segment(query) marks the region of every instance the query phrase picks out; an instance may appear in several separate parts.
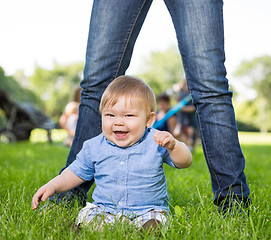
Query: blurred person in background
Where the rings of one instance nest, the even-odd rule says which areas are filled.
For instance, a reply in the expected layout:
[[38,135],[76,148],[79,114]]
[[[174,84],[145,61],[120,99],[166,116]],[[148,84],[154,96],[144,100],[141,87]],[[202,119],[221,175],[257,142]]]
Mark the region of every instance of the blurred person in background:
[[72,144],[75,134],[76,127],[78,118],[80,101],[81,92],[81,88],[79,86],[75,88],[74,93],[73,100],[66,105],[64,110],[59,120],[59,124],[61,128],[65,129],[67,131],[68,135],[64,141],[64,145],[70,147]]
[[[166,114],[170,109],[171,108],[170,101],[170,97],[166,94],[165,93],[161,93],[157,98],[158,112],[157,111],[156,121],[163,119]],[[164,122],[161,126],[157,127],[158,130],[163,131],[167,131],[174,135],[174,131],[177,123],[177,119],[176,115],[172,115],[168,120]]]
[[[197,131],[196,114],[195,116],[196,109],[191,100],[185,105],[182,108],[178,113],[177,115],[178,119],[178,123],[179,123],[177,128],[179,132],[177,134],[175,130],[175,135],[179,135],[178,139],[184,141],[189,147],[191,151],[194,149],[196,141],[198,135]],[[190,94],[189,93],[187,86],[187,81],[185,78],[184,80],[180,82],[179,86],[180,86],[179,94],[179,98],[178,100],[180,101]]]

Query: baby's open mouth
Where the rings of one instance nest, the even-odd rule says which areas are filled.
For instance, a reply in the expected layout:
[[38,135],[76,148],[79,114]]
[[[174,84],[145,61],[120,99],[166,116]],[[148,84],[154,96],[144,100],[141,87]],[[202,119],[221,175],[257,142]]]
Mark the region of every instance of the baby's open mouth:
[[114,131],[114,135],[118,138],[120,139],[124,138],[128,135],[128,131]]

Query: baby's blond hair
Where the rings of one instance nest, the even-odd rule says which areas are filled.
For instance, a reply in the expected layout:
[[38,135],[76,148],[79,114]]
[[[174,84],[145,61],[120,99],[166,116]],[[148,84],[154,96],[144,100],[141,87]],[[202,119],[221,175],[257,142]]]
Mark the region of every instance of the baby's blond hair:
[[106,89],[102,96],[99,109],[101,114],[106,106],[114,106],[120,97],[124,97],[129,98],[132,104],[136,104],[144,109],[147,115],[151,113],[156,111],[156,103],[155,96],[151,88],[145,83],[141,79],[131,76],[122,75],[118,77],[109,84]]

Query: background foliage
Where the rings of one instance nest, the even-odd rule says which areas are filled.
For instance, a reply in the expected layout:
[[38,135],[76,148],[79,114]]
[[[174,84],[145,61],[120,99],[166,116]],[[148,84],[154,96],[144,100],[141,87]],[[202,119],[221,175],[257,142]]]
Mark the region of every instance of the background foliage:
[[74,91],[75,86],[78,86],[82,78],[83,63],[77,63],[70,65],[63,65],[63,66],[56,64],[52,70],[47,70],[40,67],[36,67],[34,74],[30,78],[30,84],[31,88],[39,97],[43,101],[45,105],[45,109],[46,113],[54,119],[57,120],[63,111],[66,104],[72,99]]
[[[27,101],[31,102],[37,106],[56,122],[57,122],[65,106],[72,98],[74,88],[79,85],[80,80],[82,79],[82,74],[84,62],[67,65],[60,65],[56,63],[54,67],[50,70],[37,66],[32,76],[26,77],[22,71],[18,71],[14,76],[6,76],[4,71],[0,66],[0,80],[1,84],[0,88],[4,89],[10,96],[13,100],[22,102]],[[239,93],[238,88],[235,89],[231,87],[234,93],[234,102],[238,129],[248,131],[271,131],[271,101],[271,56],[262,56],[248,61],[241,62],[235,74],[236,81],[241,83],[248,89],[253,89],[256,93],[256,97],[252,99],[247,99],[243,98],[242,101],[235,100],[238,95],[238,99],[242,98]],[[137,76],[146,81],[152,88],[156,95],[163,92],[169,92],[173,85],[181,81],[184,77],[184,72],[180,55],[176,47],[172,46],[167,49],[163,52],[153,52],[144,60]],[[3,114],[0,110],[0,124],[3,124]]]
[[20,101],[24,102],[26,101],[33,102],[38,105],[41,105],[41,102],[35,93],[29,89],[21,86],[21,84],[13,77],[15,76],[7,76],[5,73],[4,69],[0,66],[0,89],[1,89],[6,92],[13,101],[20,102]]
[[156,96],[160,93],[164,93],[168,89],[172,87],[175,84],[183,80],[184,76],[184,72],[180,55],[176,47],[172,46],[163,52],[152,52],[149,57],[144,60],[142,66],[138,75],[141,79],[145,80],[152,88]]
[[247,88],[251,88],[255,90],[257,95],[256,99],[250,100],[245,101],[239,106],[238,111],[240,111],[239,118],[250,123],[259,128],[264,132],[271,131],[271,94],[271,56],[266,55],[259,57],[255,58],[250,61],[245,61],[241,63],[235,73],[235,74],[239,79]]
[[[38,98],[37,94],[32,91],[29,89],[21,86],[21,84],[16,80],[14,76],[7,76],[5,73],[4,69],[0,66],[0,89],[6,93],[11,101],[18,103],[21,102],[31,102],[33,103],[40,108],[43,106],[42,101]],[[6,121],[4,113],[1,108],[0,111],[0,126],[4,124],[5,124]]]

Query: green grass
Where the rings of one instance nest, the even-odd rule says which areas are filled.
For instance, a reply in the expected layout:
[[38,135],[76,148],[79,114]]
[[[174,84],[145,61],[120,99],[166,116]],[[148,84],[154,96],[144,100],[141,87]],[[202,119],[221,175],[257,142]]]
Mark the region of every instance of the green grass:
[[[172,213],[168,227],[161,230],[160,239],[271,239],[271,213],[270,209],[271,185],[270,171],[271,159],[271,135],[264,135],[253,133],[240,133],[240,139],[246,160],[246,173],[251,192],[251,197],[253,204],[250,208],[250,216],[244,219],[237,216],[223,218],[218,212],[218,208],[211,202],[213,197],[208,169],[200,146],[196,148],[193,154],[194,161],[190,169],[178,170],[165,166],[168,183],[168,188]],[[155,239],[155,234],[140,233],[135,229],[123,224],[117,224],[113,231],[106,227],[103,232],[95,231],[92,226],[82,229],[79,234],[70,227],[70,223],[74,221],[80,209],[77,204],[71,208],[60,207],[43,212],[31,210],[31,199],[38,187],[44,184],[58,173],[65,164],[69,149],[64,147],[60,142],[50,144],[46,142],[44,137],[38,136],[44,132],[35,131],[31,137],[31,142],[24,142],[8,145],[0,143],[0,239],[132,239]],[[63,132],[53,132],[53,139],[61,140],[64,136]],[[38,142],[39,138],[43,141]]]

